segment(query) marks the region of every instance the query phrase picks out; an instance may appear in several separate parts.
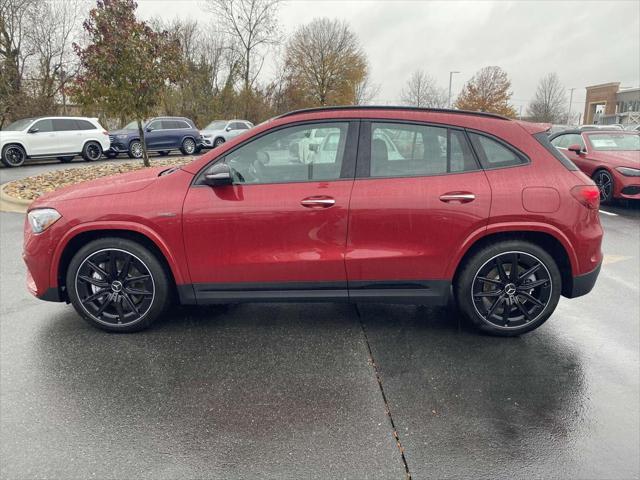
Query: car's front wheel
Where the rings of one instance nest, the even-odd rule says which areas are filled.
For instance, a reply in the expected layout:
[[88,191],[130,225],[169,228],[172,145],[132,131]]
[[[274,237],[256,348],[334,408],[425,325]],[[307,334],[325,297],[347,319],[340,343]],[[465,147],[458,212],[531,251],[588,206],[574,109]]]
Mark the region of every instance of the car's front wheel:
[[225,143],[225,139],[221,137],[217,137],[219,138],[216,138],[213,144],[213,146],[214,148],[219,146]]
[[101,329],[113,332],[133,332],[146,328],[164,312],[170,303],[171,288],[167,273],[156,256],[145,247],[131,240],[114,237],[108,237],[93,241],[81,248],[71,260],[66,276],[66,285],[70,300],[77,312],[92,325]]
[[561,275],[556,263],[548,253],[537,245],[525,241],[511,240],[487,245],[476,252],[467,260],[457,278],[454,288],[455,296],[460,309],[476,327],[487,333],[502,336],[515,336],[531,331],[543,324],[551,316],[557,305],[561,291]]
[[597,171],[593,176],[594,181],[598,187],[600,192],[600,200],[601,204],[607,204],[613,201],[614,184],[614,180],[611,174],[606,170],[602,169]]
[[18,167],[23,165],[26,159],[26,153],[24,149],[19,145],[8,145],[3,148],[1,158],[2,162],[5,166],[12,167]]
[[143,154],[143,149],[141,141],[137,140],[134,140],[129,144],[128,155],[130,158],[134,158],[137,159],[142,158]]
[[185,155],[193,155],[196,149],[196,145],[195,141],[191,138],[187,138],[183,140],[181,148],[181,152]]
[[90,162],[95,161],[101,158],[103,152],[102,148],[100,144],[96,142],[87,142],[83,148],[82,152],[82,156],[84,160]]

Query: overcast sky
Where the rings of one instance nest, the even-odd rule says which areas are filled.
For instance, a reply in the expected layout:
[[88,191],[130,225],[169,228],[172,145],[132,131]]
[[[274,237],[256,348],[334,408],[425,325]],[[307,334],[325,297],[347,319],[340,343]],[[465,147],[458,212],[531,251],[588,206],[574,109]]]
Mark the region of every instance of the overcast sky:
[[[496,64],[506,70],[512,82],[512,103],[518,108],[527,104],[533,95],[539,78],[549,72],[557,72],[567,89],[575,87],[573,109],[583,111],[586,85],[610,82],[621,82],[621,87],[640,87],[640,0],[557,1],[549,0],[527,1],[504,1],[352,0],[288,0],[280,6],[281,29],[286,39],[299,26],[317,17],[330,17],[347,21],[358,36],[368,57],[373,82],[381,87],[374,103],[398,103],[402,89],[411,72],[422,68],[435,78],[442,88],[448,89],[449,71],[461,71],[453,79],[454,98],[464,84],[480,67]],[[168,19],[177,16],[191,18],[214,25],[214,19],[203,8],[204,0],[138,0],[140,16],[145,19],[156,16]],[[263,80],[267,80],[271,74],[269,66],[263,72]]]

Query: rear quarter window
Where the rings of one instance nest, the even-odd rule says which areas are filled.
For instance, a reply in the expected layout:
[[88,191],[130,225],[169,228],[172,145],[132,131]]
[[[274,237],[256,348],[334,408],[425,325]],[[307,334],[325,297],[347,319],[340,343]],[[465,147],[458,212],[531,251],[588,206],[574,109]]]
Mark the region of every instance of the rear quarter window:
[[514,149],[499,141],[484,135],[472,132],[469,132],[469,136],[483,168],[488,169],[501,168],[522,165],[528,163],[528,159],[523,155]]

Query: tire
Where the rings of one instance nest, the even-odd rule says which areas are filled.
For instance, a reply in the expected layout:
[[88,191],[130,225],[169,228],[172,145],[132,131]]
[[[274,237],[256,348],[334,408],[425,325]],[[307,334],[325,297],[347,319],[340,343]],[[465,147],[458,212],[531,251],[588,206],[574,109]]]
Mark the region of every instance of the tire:
[[111,151],[108,151],[104,152],[104,154],[107,158],[112,159],[116,158],[118,155],[118,153],[116,152]]
[[15,144],[11,144],[5,146],[2,151],[1,159],[3,164],[8,167],[18,167],[23,165],[27,157],[26,153],[23,147],[19,145]]
[[196,147],[196,142],[191,138],[185,138],[182,143],[180,150],[185,155],[191,155],[195,153]]
[[82,152],[82,156],[84,160],[88,162],[92,162],[100,159],[102,155],[103,151],[101,145],[97,142],[87,142],[84,146]]
[[158,152],[160,156],[168,156],[170,152],[171,151],[160,151]]
[[213,148],[215,148],[225,143],[225,139],[221,137],[217,137],[219,138],[216,138],[213,144]]
[[79,250],[71,260],[66,275],[66,285],[69,298],[76,311],[89,323],[95,327],[111,332],[133,332],[143,330],[153,323],[169,306],[171,299],[171,286],[168,275],[158,258],[146,248],[138,243],[130,240],[116,237],[107,237],[90,242]]
[[65,156],[61,157],[57,157],[58,160],[63,163],[70,163],[73,159],[75,157],[71,156]]
[[130,142],[128,150],[128,157],[138,159],[142,158],[143,154],[143,150],[141,141],[137,140],[133,140],[135,141]]
[[600,169],[594,173],[592,178],[598,187],[600,191],[600,204],[609,204],[613,202],[613,194],[615,186],[615,182],[610,172],[604,169]]
[[[471,322],[481,331],[495,336],[517,336],[536,329],[548,319],[556,308],[562,290],[561,277],[557,264],[545,250],[529,242],[518,240],[507,240],[488,245],[475,252],[465,263],[456,277],[454,292],[458,307]],[[511,273],[514,257],[518,267],[518,278],[512,279]]]

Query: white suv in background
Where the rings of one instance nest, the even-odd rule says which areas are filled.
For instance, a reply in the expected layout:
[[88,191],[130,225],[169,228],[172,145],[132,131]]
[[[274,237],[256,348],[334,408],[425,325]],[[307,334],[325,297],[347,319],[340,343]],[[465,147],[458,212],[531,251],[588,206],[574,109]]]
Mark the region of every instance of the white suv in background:
[[100,124],[96,118],[76,117],[40,117],[18,120],[0,131],[0,159],[4,165],[11,167],[21,166],[27,158],[50,157],[57,157],[62,163],[70,162],[76,155],[80,155],[87,161],[94,161],[99,159],[104,151],[108,150],[110,146],[109,134]]
[[224,143],[228,140],[250,129],[254,126],[251,122],[244,120],[216,120],[209,124],[200,132],[203,140],[203,148],[211,148],[216,147]]

